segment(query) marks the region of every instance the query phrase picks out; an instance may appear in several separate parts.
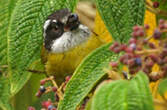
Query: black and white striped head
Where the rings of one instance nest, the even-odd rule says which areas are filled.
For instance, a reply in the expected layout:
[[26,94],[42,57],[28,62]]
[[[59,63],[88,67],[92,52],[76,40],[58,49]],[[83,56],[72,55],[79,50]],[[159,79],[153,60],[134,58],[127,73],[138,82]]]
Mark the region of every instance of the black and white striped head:
[[44,35],[44,46],[49,52],[58,53],[62,53],[71,49],[72,48],[73,48],[88,40],[90,34],[90,30],[84,25],[80,23],[78,15],[74,13],[72,13],[67,9],[62,9],[53,13],[49,16],[48,17],[44,24],[43,29],[44,27],[43,37]]

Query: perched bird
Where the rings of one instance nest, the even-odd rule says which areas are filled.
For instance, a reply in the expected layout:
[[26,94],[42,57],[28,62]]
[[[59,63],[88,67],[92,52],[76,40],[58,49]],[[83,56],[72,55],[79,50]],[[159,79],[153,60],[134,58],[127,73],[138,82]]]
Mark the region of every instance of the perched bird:
[[68,9],[60,9],[62,10],[58,10],[50,15],[46,20],[43,26],[43,46],[41,54],[42,61],[45,65],[45,70],[48,76],[49,75],[54,75],[58,83],[61,83],[67,75],[72,74],[76,68],[81,62],[86,55],[87,55],[93,50],[103,44],[102,40],[97,36],[90,36],[91,32],[89,28],[86,26],[80,23],[78,15],[69,11]]

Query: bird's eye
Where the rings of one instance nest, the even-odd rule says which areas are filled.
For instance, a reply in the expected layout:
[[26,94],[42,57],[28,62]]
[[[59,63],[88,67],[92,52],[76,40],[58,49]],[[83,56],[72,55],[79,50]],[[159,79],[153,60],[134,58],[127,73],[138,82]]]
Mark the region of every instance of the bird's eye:
[[54,30],[58,30],[59,26],[58,28],[58,25],[55,25],[54,28]]

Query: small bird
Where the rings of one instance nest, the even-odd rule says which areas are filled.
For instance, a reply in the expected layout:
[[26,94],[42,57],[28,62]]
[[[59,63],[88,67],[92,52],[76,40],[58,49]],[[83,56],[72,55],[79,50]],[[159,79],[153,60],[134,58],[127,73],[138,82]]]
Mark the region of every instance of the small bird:
[[60,9],[50,15],[46,20],[43,26],[43,46],[41,54],[41,57],[42,61],[45,65],[45,70],[48,76],[49,75],[54,75],[56,80],[59,84],[64,81],[65,76],[72,74],[76,68],[81,62],[86,55],[87,55],[93,50],[103,44],[102,40],[97,36],[91,36],[90,37],[91,33],[90,29],[86,26],[80,23],[78,15],[76,13],[72,13],[69,9]]

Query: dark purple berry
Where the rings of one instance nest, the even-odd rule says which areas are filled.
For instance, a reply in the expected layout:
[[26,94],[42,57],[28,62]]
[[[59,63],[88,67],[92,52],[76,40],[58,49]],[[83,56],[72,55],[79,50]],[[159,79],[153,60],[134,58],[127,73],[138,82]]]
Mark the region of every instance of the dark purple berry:
[[153,6],[154,8],[158,8],[159,7],[159,3],[160,2],[157,1],[153,2]]
[[160,39],[160,38],[162,34],[158,29],[156,29],[153,34],[154,39]]
[[135,61],[135,65],[136,63],[139,67],[140,66],[142,65],[142,61],[141,58],[136,58]]
[[58,103],[59,100],[59,98],[56,92],[55,95],[55,99]]
[[46,89],[44,86],[40,86],[40,89],[39,89],[41,93],[43,93],[47,90]]

